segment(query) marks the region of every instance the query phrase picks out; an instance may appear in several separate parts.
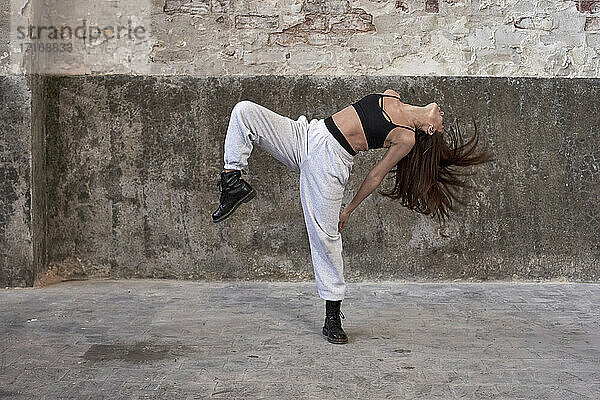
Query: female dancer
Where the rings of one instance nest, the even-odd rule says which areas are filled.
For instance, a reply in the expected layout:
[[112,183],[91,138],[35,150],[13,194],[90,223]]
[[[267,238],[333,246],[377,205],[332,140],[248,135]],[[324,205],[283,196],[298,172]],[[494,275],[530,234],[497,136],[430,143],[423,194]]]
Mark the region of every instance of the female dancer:
[[[395,91],[389,89],[381,93],[372,93],[324,119],[308,119],[303,114],[295,121],[255,103],[245,100],[236,104],[232,111],[224,146],[224,166],[218,185],[221,191],[219,208],[213,213],[213,222],[222,221],[231,215],[239,206],[255,197],[256,191],[240,176],[245,171],[254,144],[258,145],[293,171],[300,173],[300,197],[307,229],[318,293],[325,302],[326,317],[322,332],[333,343],[347,343],[348,339],[341,325],[340,317],[346,319],[339,307],[345,295],[345,283],[343,273],[341,230],[347,225],[351,213],[377,188],[388,173],[396,174],[395,186],[390,192],[381,194],[392,199],[400,199],[403,206],[423,214],[436,216],[442,220],[447,217],[453,199],[464,204],[447,186],[468,186],[448,167],[476,165],[491,160],[491,154],[486,152],[474,154],[478,133],[465,145],[458,141],[459,131],[448,130],[453,147],[449,147],[443,138],[444,128],[443,112],[435,102],[422,107],[403,103]],[[344,190],[354,163],[354,157],[358,152],[383,147],[388,149],[382,158],[368,174],[351,202],[340,212]]]

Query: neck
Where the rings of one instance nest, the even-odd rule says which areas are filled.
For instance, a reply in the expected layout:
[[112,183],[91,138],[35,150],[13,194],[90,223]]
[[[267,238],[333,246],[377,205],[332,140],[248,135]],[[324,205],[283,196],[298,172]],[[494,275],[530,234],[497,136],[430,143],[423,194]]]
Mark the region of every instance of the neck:
[[406,116],[410,122],[415,128],[427,131],[429,125],[428,118],[428,111],[426,107],[416,106],[404,103],[402,107],[403,107],[403,112]]

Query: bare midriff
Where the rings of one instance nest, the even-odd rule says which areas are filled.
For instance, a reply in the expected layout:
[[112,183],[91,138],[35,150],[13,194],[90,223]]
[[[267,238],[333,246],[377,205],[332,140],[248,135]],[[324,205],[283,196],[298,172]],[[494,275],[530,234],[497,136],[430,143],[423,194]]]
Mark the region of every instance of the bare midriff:
[[[335,123],[355,152],[368,151],[368,143],[359,117],[355,109],[351,104],[343,109],[333,114],[332,118]],[[391,140],[395,133],[393,128],[386,138],[383,145],[384,148],[389,148],[393,144]],[[389,107],[383,99],[383,104],[380,100],[380,105],[385,109],[388,114],[395,115],[398,111],[393,107]]]
[[368,145],[366,137],[363,131],[362,125],[358,115],[352,105],[350,105],[332,115],[332,118],[335,123],[355,152],[368,151]]

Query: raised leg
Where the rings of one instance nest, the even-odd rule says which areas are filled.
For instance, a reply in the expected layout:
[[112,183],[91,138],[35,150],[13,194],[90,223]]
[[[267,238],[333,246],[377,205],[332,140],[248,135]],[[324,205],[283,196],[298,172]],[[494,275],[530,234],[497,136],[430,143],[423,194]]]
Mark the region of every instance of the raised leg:
[[298,171],[305,154],[306,131],[308,127],[307,118],[303,116],[296,120],[283,116],[265,107],[247,100],[237,102],[232,111],[224,146],[224,170],[247,170],[248,160],[255,144],[262,148],[285,165],[291,170]]

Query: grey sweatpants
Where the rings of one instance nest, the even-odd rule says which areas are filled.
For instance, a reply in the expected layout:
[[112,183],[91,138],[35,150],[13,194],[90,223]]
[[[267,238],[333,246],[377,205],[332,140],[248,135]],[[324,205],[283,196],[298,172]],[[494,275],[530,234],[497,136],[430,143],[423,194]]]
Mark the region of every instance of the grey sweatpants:
[[224,169],[247,170],[248,159],[255,144],[262,148],[293,171],[300,173],[299,190],[309,241],[318,294],[323,300],[342,300],[345,295],[345,283],[343,273],[342,246],[342,238],[338,228],[339,216],[345,187],[354,163],[354,157],[348,153],[328,130],[323,119],[313,119],[309,121],[303,114],[296,120],[280,115],[265,107],[250,101],[245,100],[237,103],[231,114],[224,146]]

